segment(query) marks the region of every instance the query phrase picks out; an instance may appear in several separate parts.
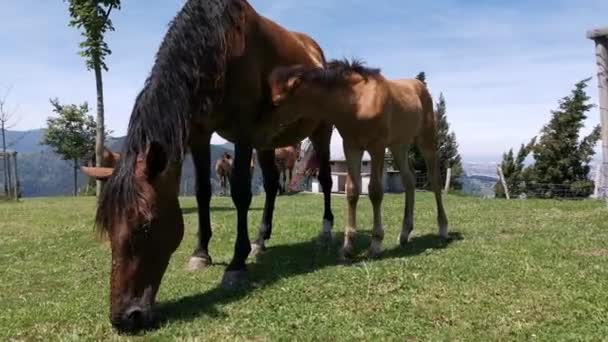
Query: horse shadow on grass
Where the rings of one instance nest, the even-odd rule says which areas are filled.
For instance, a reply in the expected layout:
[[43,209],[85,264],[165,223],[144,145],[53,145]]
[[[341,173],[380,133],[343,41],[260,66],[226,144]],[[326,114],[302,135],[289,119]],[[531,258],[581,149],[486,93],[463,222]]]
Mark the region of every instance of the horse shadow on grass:
[[[214,318],[226,317],[216,306],[240,300],[252,292],[270,286],[282,279],[307,274],[328,267],[341,265],[338,259],[338,252],[343,240],[343,233],[336,233],[331,243],[321,244],[315,239],[311,241],[287,245],[271,246],[253,262],[248,264],[249,276],[253,286],[245,289],[235,290],[222,289],[219,285],[209,291],[184,297],[176,300],[158,304],[157,310],[161,319],[161,326],[174,321],[190,321],[204,315]],[[463,235],[458,232],[452,232],[447,242],[441,242],[437,235],[431,234],[412,237],[410,243],[405,247],[398,246],[392,249],[384,250],[379,260],[393,259],[416,256],[430,250],[446,248],[452,243],[463,239]],[[356,251],[363,252],[368,248],[371,240],[371,232],[360,231],[355,242]],[[358,255],[348,267],[356,267],[364,261],[371,262],[375,261]]]
[[[235,207],[233,206],[211,206],[210,209],[211,212],[221,212],[236,211]],[[191,207],[187,207],[181,208],[182,212],[182,214],[186,215],[191,214],[198,213],[198,208],[195,206]],[[251,211],[260,211],[264,208],[258,207],[252,207],[248,209]]]

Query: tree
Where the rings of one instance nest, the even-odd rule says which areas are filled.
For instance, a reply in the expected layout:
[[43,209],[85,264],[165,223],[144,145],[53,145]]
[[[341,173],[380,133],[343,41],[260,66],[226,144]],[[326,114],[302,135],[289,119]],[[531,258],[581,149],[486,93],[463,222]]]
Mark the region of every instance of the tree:
[[9,185],[12,181],[11,171],[9,169],[8,159],[6,156],[7,149],[14,143],[16,143],[16,140],[7,142],[6,135],[6,131],[16,125],[19,119],[16,116],[17,108],[11,109],[8,108],[7,99],[10,92],[10,87],[0,99],[0,126],[2,150],[4,156],[2,170],[3,168],[4,182],[4,192],[8,197],[9,189]]
[[[462,186],[460,179],[464,174],[460,156],[458,152],[458,145],[455,133],[450,131],[450,125],[447,119],[447,111],[445,98],[441,92],[438,102],[435,105],[436,135],[436,143],[442,184],[444,184],[447,176],[447,169],[451,167],[450,187],[454,189],[460,189]],[[427,174],[427,168],[422,154],[417,146],[413,146],[410,152],[410,163],[417,172],[423,174]],[[426,77],[424,72],[420,72],[415,78],[425,83]],[[428,181],[423,184],[417,184],[417,186],[428,187]]]
[[[535,162],[530,171],[531,182],[536,184],[551,185],[542,196],[553,197],[570,195],[574,193],[578,196],[588,196],[593,189],[593,182],[588,179],[590,168],[589,164],[594,154],[594,149],[600,138],[600,127],[596,126],[588,136],[580,139],[580,131],[584,126],[584,122],[587,118],[587,112],[595,106],[589,102],[590,98],[585,91],[590,79],[586,79],[576,83],[570,95],[560,100],[558,109],[553,111],[551,119],[542,129],[538,143],[532,149]],[[569,185],[569,191],[558,191],[554,185]]]
[[462,166],[461,159],[458,150],[458,145],[455,133],[450,131],[450,126],[447,119],[446,106],[446,102],[442,92],[439,98],[439,102],[436,103],[435,111],[437,132],[437,141],[438,157],[441,177],[442,181],[445,181],[447,174],[447,169],[451,167],[451,177],[450,182],[453,188],[460,189],[462,186],[460,179],[464,174],[464,170]]
[[65,161],[71,161],[73,166],[74,196],[77,196],[79,162],[85,159],[90,152],[95,147],[96,131],[96,123],[93,117],[88,114],[89,108],[86,102],[78,106],[73,104],[69,105],[61,105],[57,99],[52,99],[51,103],[53,110],[59,117],[49,117],[47,120],[47,128],[44,134],[41,144],[49,145],[56,154],[60,155]]
[[[502,170],[510,195],[514,196],[518,196],[526,191],[526,180],[528,179],[525,168],[525,161],[531,152],[535,144],[536,138],[534,138],[526,145],[522,144],[518,152],[516,157],[514,157],[513,149],[511,149],[506,153],[503,154],[503,158],[500,167]],[[506,197],[506,193],[501,181],[499,180],[494,188],[496,196],[502,198]]]
[[[103,90],[102,70],[108,71],[105,61],[105,57],[112,53],[104,39],[105,35],[108,31],[114,31],[113,25],[110,19],[110,15],[113,9],[120,9],[121,5],[121,0],[67,0],[69,3],[69,10],[71,18],[69,25],[81,30],[85,40],[80,43],[81,52],[81,56],[85,58],[86,64],[88,70],[93,70],[95,74],[97,97],[97,126],[95,150],[96,154],[96,164],[100,166],[102,162],[105,137],[104,109]],[[97,196],[101,193],[102,182],[97,182]]]

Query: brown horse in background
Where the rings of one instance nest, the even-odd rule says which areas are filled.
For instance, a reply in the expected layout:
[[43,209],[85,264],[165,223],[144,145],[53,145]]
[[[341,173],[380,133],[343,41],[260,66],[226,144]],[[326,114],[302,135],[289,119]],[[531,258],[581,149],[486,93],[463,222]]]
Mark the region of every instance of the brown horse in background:
[[275,161],[280,175],[279,190],[279,195],[290,191],[290,186],[292,179],[294,169],[299,156],[300,150],[300,144],[296,144],[298,145],[283,147],[275,149]]
[[[381,205],[384,191],[382,183],[385,149],[390,148],[406,189],[403,227],[399,238],[402,245],[406,244],[413,229],[413,220],[415,181],[409,162],[408,154],[411,144],[416,143],[420,148],[426,163],[436,201],[439,235],[443,239],[448,239],[448,222],[443,206],[436,143],[436,124],[432,98],[425,84],[417,80],[387,80],[380,74],[380,70],[367,68],[357,61],[332,61],[326,68],[294,66],[276,68],[269,80],[272,91],[272,100],[277,107],[273,114],[273,122],[280,128],[302,119],[322,117],[334,123],[343,138],[343,145],[348,167],[348,174],[346,187],[348,207],[347,221],[342,256],[346,259],[352,258],[354,237],[356,232],[356,209],[361,187],[361,162],[364,151],[368,151],[371,157],[371,174],[369,186],[369,197],[373,207],[373,224],[372,241],[369,253],[373,258],[381,252],[384,231],[381,212]],[[280,130],[269,129],[268,134],[280,134]]]
[[134,104],[127,133],[124,155],[110,176],[103,170],[91,170],[91,174],[109,177],[99,202],[96,220],[99,230],[109,236],[112,249],[110,316],[113,326],[122,331],[140,330],[154,325],[153,308],[160,285],[171,256],[183,239],[184,225],[178,198],[181,167],[186,151],[191,151],[196,170],[199,223],[198,242],[190,261],[191,268],[198,269],[212,264],[208,246],[211,235],[210,205],[211,193],[210,170],[210,140],[214,132],[236,145],[231,180],[231,195],[237,211],[237,234],[233,257],[226,269],[222,283],[226,287],[239,287],[249,284],[246,261],[252,247],[249,239],[247,217],[252,198],[250,162],[253,148],[257,148],[266,196],[263,215],[254,249],[263,250],[265,241],[270,238],[275,198],[278,187],[278,174],[274,158],[274,148],[294,144],[309,136],[321,160],[319,179],[324,190],[323,236],[330,232],[334,221],[331,206],[331,181],[329,159],[329,148],[332,126],[323,119],[315,118],[298,120],[268,140],[264,135],[265,127],[274,125],[268,113],[273,109],[269,100],[270,88],[266,81],[275,67],[294,65],[323,67],[325,60],[322,51],[316,42],[304,34],[289,31],[261,16],[244,0],[188,0],[171,24],[157,54],[153,68]]
[[233,157],[227,152],[223,154],[221,158],[216,161],[215,168],[216,173],[220,182],[220,185],[223,191],[224,195],[227,195],[228,179],[229,181],[232,171]]

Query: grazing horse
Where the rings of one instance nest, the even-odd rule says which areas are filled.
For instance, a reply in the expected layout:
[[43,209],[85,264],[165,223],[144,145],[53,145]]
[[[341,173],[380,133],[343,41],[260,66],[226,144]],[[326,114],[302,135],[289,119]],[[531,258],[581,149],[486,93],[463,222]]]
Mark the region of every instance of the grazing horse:
[[279,191],[280,194],[287,193],[290,189],[290,185],[292,180],[293,170],[295,166],[299,156],[300,149],[300,145],[298,144],[295,146],[291,146],[283,147],[275,149],[275,159],[276,165],[280,174]]
[[215,168],[216,173],[220,181],[220,185],[223,190],[224,195],[228,194],[227,193],[228,181],[230,178],[232,170],[233,157],[227,152],[222,155],[222,157],[216,161]]
[[[281,67],[274,70],[270,79],[273,104],[277,106],[273,114],[273,121],[277,127],[288,126],[298,120],[322,117],[335,124],[343,139],[343,145],[348,167],[348,176],[346,186],[348,211],[342,257],[348,259],[352,258],[354,237],[356,232],[356,208],[361,188],[361,162],[364,151],[368,151],[371,157],[371,176],[369,186],[369,195],[373,208],[373,226],[372,241],[369,253],[373,258],[381,252],[384,231],[381,214],[381,204],[383,197],[383,164],[386,147],[390,148],[406,189],[404,219],[399,239],[402,246],[406,244],[413,229],[413,218],[415,181],[408,159],[409,146],[414,143],[420,147],[428,169],[437,207],[439,234],[442,239],[448,239],[448,223],[443,205],[436,147],[436,125],[431,96],[425,84],[417,80],[387,80],[380,74],[380,70],[367,68],[357,61],[331,61],[325,68],[301,66]],[[268,127],[270,136],[282,132]]]
[[248,234],[248,212],[252,199],[250,162],[253,148],[257,149],[259,162],[263,173],[266,198],[258,236],[253,245],[254,250],[263,250],[265,241],[270,238],[274,205],[278,186],[278,175],[274,158],[274,148],[294,144],[306,137],[311,139],[320,158],[320,182],[325,190],[322,237],[326,237],[333,224],[330,202],[331,181],[329,159],[329,146],[333,127],[322,118],[298,120],[270,140],[263,136],[264,127],[274,125],[268,114],[272,109],[268,79],[272,70],[279,66],[298,65],[323,67],[325,63],[323,52],[316,42],[304,34],[289,31],[257,13],[246,0],[188,0],[172,22],[161,44],[150,74],[136,100],[131,114],[125,145],[125,153],[114,170],[90,170],[97,176],[108,180],[99,201],[96,220],[99,231],[109,236],[112,252],[112,264],[110,286],[110,318],[114,327],[121,331],[136,331],[152,326],[155,321],[153,308],[160,285],[171,256],[183,239],[184,225],[178,198],[181,165],[186,151],[190,149],[196,169],[199,228],[197,245],[189,263],[191,270],[211,265],[208,246],[211,235],[210,208],[211,191],[210,174],[210,140],[214,132],[235,144],[235,151],[231,181],[231,196],[236,207],[237,233],[233,256],[222,279],[222,285],[229,288],[245,286],[249,283],[246,262],[252,247]]

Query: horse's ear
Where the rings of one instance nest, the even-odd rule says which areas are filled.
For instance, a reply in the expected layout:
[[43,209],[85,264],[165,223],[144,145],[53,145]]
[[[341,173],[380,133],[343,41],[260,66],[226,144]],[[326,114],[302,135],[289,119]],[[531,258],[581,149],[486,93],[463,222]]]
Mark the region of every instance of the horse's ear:
[[114,170],[113,168],[99,167],[81,167],[81,171],[88,176],[91,177],[95,178],[99,180],[107,180],[112,174]]
[[158,175],[164,171],[167,166],[168,161],[166,153],[163,147],[159,143],[155,142],[152,142],[147,145],[147,148],[145,154],[145,173],[149,180],[154,180]]

